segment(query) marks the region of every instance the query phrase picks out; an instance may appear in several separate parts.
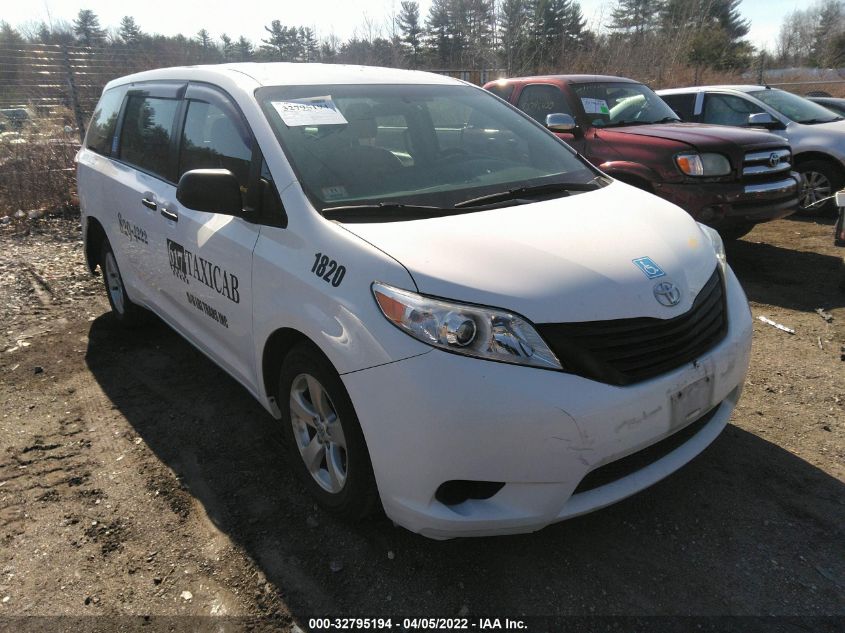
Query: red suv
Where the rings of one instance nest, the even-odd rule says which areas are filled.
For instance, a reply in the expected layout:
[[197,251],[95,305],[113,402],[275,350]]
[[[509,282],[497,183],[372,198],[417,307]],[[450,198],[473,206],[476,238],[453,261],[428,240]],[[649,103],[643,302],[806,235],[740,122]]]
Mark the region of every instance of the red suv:
[[787,216],[797,209],[800,179],[792,170],[790,147],[782,138],[764,131],[718,126],[682,123],[673,110],[647,86],[626,78],[594,75],[554,75],[500,80],[486,84],[484,88],[511,103],[548,128],[610,176],[658,195],[684,208],[695,218],[718,229],[726,238],[735,239],[750,231],[755,224]]

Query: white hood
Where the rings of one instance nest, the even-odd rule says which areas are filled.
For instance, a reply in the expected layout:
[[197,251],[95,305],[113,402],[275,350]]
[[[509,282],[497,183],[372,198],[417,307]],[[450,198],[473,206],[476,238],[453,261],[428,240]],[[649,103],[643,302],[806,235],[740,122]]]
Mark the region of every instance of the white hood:
[[[647,316],[668,319],[689,310],[695,297],[718,265],[712,245],[691,217],[677,206],[623,183],[616,182],[597,191],[535,203],[447,217],[403,222],[344,225],[347,229],[399,260],[409,271],[422,294],[496,307],[520,313],[535,323],[572,322]],[[673,282],[683,293],[679,305],[669,308],[659,304],[654,295],[654,285],[664,281]],[[649,256],[666,274],[651,280],[632,260]]]

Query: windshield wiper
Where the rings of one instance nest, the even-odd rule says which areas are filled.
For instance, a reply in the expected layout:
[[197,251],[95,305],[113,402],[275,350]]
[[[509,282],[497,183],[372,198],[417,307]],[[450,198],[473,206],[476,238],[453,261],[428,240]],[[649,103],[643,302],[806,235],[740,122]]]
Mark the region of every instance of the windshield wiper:
[[843,117],[835,117],[831,119],[821,119],[817,118],[805,120],[798,121],[798,123],[805,124],[810,124],[808,125],[826,123],[839,121],[843,120]]
[[533,186],[521,187],[477,197],[456,203],[454,208],[463,208],[491,204],[502,201],[558,193],[567,194],[572,191],[590,191],[598,188],[594,179],[586,183],[550,183]]
[[[322,210],[322,215],[329,220],[364,221],[375,219],[379,221],[386,221],[416,219],[423,219],[457,213],[454,209],[432,206],[380,202],[380,203],[327,207]],[[392,216],[383,214],[397,211],[403,212]]]
[[653,121],[649,123],[652,124],[661,124],[677,122],[682,122],[682,120],[676,117],[667,116],[657,121]]
[[650,121],[627,120],[625,121],[618,121],[610,123],[605,124],[601,126],[597,126],[597,129],[602,129],[625,126],[650,125],[655,123]]

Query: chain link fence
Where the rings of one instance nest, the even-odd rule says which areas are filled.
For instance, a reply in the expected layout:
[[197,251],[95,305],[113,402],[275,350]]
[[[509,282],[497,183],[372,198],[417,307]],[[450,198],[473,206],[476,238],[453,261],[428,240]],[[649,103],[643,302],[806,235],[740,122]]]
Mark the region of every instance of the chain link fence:
[[[197,49],[157,47],[154,51],[131,45],[97,48],[56,44],[0,44],[0,216],[26,216],[64,207],[71,208],[76,204],[74,156],[78,149],[86,126],[105,84],[114,78],[153,68],[211,62]],[[835,96],[845,96],[845,83],[841,71],[830,77],[793,76],[786,72],[766,71],[766,79],[798,94],[826,89]],[[502,69],[439,69],[430,71],[481,84],[505,75]]]

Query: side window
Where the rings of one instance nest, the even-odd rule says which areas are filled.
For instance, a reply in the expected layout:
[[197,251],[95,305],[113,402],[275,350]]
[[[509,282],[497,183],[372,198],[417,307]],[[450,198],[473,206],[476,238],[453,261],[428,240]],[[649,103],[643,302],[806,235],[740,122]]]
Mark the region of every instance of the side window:
[[196,169],[219,168],[231,170],[244,190],[248,185],[252,152],[252,141],[242,122],[231,113],[223,110],[216,105],[194,100],[189,100],[182,138],[179,165],[179,177],[186,171]]
[[696,93],[661,95],[661,97],[683,121],[692,121],[694,116],[694,108],[696,97]]
[[490,92],[503,99],[509,101],[515,89],[515,85],[507,83],[497,83],[486,88]]
[[127,106],[121,133],[120,146],[120,158],[125,161],[144,170],[170,180],[170,142],[174,119],[180,102],[175,99],[154,98],[137,95],[130,95]]
[[126,89],[121,87],[111,89],[105,92],[101,98],[90,122],[85,139],[85,147],[93,151],[106,156],[111,156],[116,123]]
[[702,118],[703,123],[738,126],[747,126],[749,114],[764,112],[762,108],[747,100],[738,96],[723,94],[706,94]]
[[554,113],[562,113],[574,116],[562,92],[558,87],[550,85],[532,85],[524,88],[519,96],[517,107],[545,126],[546,115]]

